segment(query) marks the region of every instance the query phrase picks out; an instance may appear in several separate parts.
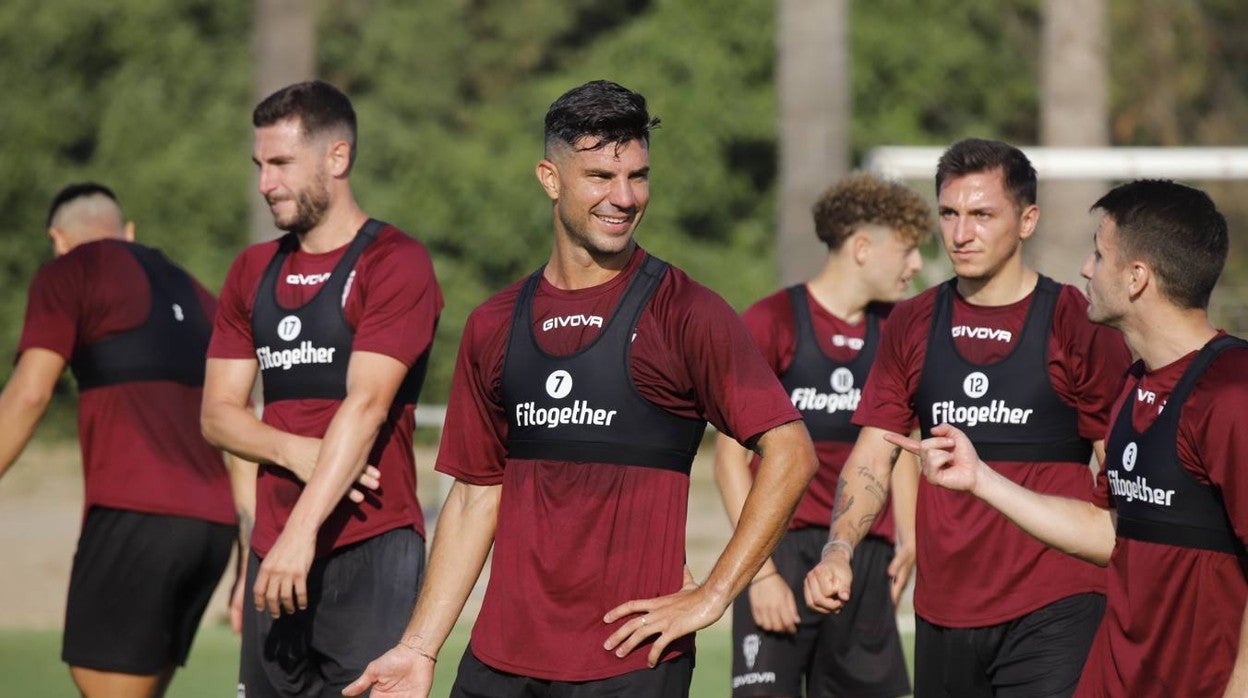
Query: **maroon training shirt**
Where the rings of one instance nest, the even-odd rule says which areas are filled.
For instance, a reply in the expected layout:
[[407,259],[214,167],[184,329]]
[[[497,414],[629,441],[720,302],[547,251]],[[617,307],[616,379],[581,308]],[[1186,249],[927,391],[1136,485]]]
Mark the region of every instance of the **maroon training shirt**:
[[[674,593],[681,588],[689,478],[682,473],[646,467],[507,458],[508,424],[501,395],[503,358],[520,282],[493,296],[469,316],[462,340],[436,469],[473,485],[503,485],[489,584],[471,639],[472,652],[484,663],[502,671],[549,680],[580,681],[600,679],[645,668],[648,642],[621,659],[603,649],[603,643],[627,618],[607,626],[602,615],[622,602]],[[676,415],[706,419],[725,432],[747,441],[777,426],[801,419],[734,312],[722,299],[674,267],[670,269],[640,318],[631,351],[631,375],[641,396]],[[533,333],[542,349],[557,356],[576,352],[599,334],[646,253],[639,251],[620,274],[602,285],[575,291],[560,290],[542,280],[533,299]],[[663,656],[664,661],[693,649],[691,637],[676,641]]]
[[[97,387],[79,394],[78,422],[85,483],[84,510],[100,506],[147,513],[190,517],[223,524],[237,523],[227,471],[221,454],[207,443],[200,433],[201,388],[168,381],[144,381]],[[151,311],[151,288],[142,266],[121,241],[102,240],[81,245],[41,267],[31,284],[25,321],[17,353],[36,347],[53,351],[69,362],[76,348],[143,325]],[[217,302],[198,282],[194,282],[206,317],[213,318]]]
[[[742,318],[769,365],[778,376],[784,374],[792,363],[797,346],[797,339],[793,305],[787,288],[762,299],[747,309]],[[837,485],[843,465],[853,448],[853,442],[816,440],[815,444],[820,466],[798,506],[788,528],[829,527]],[[865,338],[867,324],[865,319],[855,324],[847,323],[822,306],[806,291],[813,329],[820,349],[827,357],[840,362],[850,362],[857,356]],[[890,499],[870,528],[870,533],[895,543],[895,527]],[[882,332],[891,306],[875,306],[881,310],[879,326]],[[753,471],[757,466],[757,455],[750,464]]]
[[[920,482],[916,527],[919,540],[914,604],[917,613],[927,621],[947,627],[982,627],[1012,620],[1052,602],[1080,593],[1105,591],[1105,570],[1045,547],[992,508],[969,494],[941,489],[924,480]],[[1063,284],[1056,304],[1048,346],[1048,373],[1057,396],[1078,411],[1078,432],[1085,438],[1096,440],[1106,437],[1109,411],[1131,360],[1119,332],[1088,322],[1086,300],[1076,288]],[[913,400],[925,359],[936,287],[896,306],[881,340],[881,346],[853,422],[908,435],[917,425]],[[955,294],[952,322],[956,349],[969,362],[984,364],[1000,360],[1011,351],[1022,331],[1033,293],[1015,303],[998,307],[973,306]],[[1093,486],[1090,470],[1065,464],[995,461],[990,464],[1009,479],[1033,491],[1089,500]]]
[[[1093,646],[1076,695],[1083,697],[1130,698],[1222,695],[1236,656],[1248,587],[1244,570],[1235,556],[1220,552],[1178,547],[1118,537],[1110,561],[1106,613]],[[1248,475],[1239,460],[1248,452],[1248,431],[1241,417],[1248,406],[1248,350],[1230,349],[1204,372],[1182,407],[1177,448],[1181,464],[1197,481],[1219,488],[1233,527],[1240,540],[1248,543]],[[1115,406],[1114,415],[1130,400],[1134,428],[1144,431],[1153,421],[1197,352],[1193,352],[1170,364],[1145,373],[1137,391],[1134,380],[1129,380]],[[1099,475],[1093,501],[1100,507],[1113,507],[1107,476]]]
[[[430,345],[443,301],[428,253],[419,242],[387,224],[362,254],[347,285],[344,315],[355,334],[352,350],[373,352],[390,356],[410,367]],[[381,487],[359,505],[343,499],[319,530],[317,555],[400,527],[411,527],[424,536],[423,514],[417,499],[412,435],[415,424],[414,406],[410,405],[381,427],[385,440],[377,466],[381,471]],[[250,319],[260,279],[277,250],[277,240],[250,246],[233,263],[222,291],[220,309],[209,350],[210,359],[256,359]],[[256,522],[251,544],[256,553],[264,557],[278,537],[304,486],[289,470],[270,464],[261,464],[257,484]],[[301,306],[313,298],[348,247],[344,246],[320,255],[297,250],[286,257],[277,287],[277,304],[288,308]],[[323,437],[341,401],[322,399],[281,400],[265,406],[262,421],[282,431],[317,438]]]

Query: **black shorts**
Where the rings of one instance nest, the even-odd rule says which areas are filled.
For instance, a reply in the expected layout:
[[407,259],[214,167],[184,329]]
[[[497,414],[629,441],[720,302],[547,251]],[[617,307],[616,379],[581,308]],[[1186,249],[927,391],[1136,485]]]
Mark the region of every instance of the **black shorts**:
[[781,696],[888,698],[910,694],[910,686],[887,570],[895,552],[886,540],[869,535],[855,550],[852,563],[853,577],[850,600],[838,614],[821,614],[807,608],[803,596],[804,575],[819,562],[821,551],[828,538],[828,528],[814,527],[787,531],[771,557],[794,594],[800,620],[797,635],[760,631],[754,622],[747,592],[742,593],[733,603],[733,644],[732,691],[734,698]]
[[184,664],[203,613],[227,565],[237,537],[237,527],[191,518],[151,514],[93,506],[87,513],[72,564],[61,658],[71,666],[116,673],[154,675]]
[[1073,695],[1105,608],[1105,598],[1102,594],[1088,593],[1063,598],[1007,623],[978,628],[950,628],[934,625],[916,616],[915,659],[915,695],[919,698],[946,696],[953,698],[1047,698]]
[[496,670],[478,660],[469,647],[465,651],[458,668],[456,679],[450,693],[450,698],[620,698],[633,696],[651,698],[688,698],[695,659],[690,655],[684,655],[661,663],[653,669],[645,668],[605,679],[576,682],[567,682],[535,679]]
[[400,528],[342,548],[314,561],[307,579],[308,609],[274,619],[267,612],[255,610],[250,591],[254,586],[261,560],[253,551],[249,557],[240,665],[238,698],[260,698],[298,696],[340,696],[343,688],[359,676],[369,663],[399,642],[412,614],[425,568],[424,540],[411,528]]

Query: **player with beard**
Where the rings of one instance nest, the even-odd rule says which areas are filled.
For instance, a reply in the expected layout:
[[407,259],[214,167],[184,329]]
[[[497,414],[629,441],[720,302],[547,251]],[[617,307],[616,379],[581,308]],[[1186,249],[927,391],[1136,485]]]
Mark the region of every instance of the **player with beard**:
[[[903,185],[863,173],[848,177],[828,189],[813,206],[815,232],[829,250],[822,270],[807,282],[776,292],[748,308],[742,317],[766,359],[801,412],[816,445],[820,466],[778,547],[733,606],[733,696],[901,696],[911,692],[894,608],[909,578],[915,552],[914,497],[918,474],[915,468],[896,468],[893,483],[901,508],[894,527],[893,506],[886,505],[854,557],[856,587],[844,612],[830,617],[798,605],[805,573],[817,562],[827,537],[836,483],[859,430],[850,422],[893,304],[902,298],[922,263],[917,246],[931,233],[931,210],[919,195]],[[730,520],[735,525],[758,462],[752,453],[722,433],[716,439],[716,479]]]
[[[570,90],[552,104],[546,116],[545,157],[537,164],[536,176],[553,205],[554,248],[546,266],[479,305],[466,322],[436,468],[456,478],[439,518],[426,585],[401,643],[372,664],[347,695],[428,696],[435,661],[493,547],[490,581],[451,695],[506,697],[535,696],[687,696],[693,668],[693,633],[717,620],[771,552],[815,468],[814,450],[798,415],[734,312],[723,300],[676,268],[641,250],[632,237],[649,204],[649,135],[654,125],[642,96],[616,84],[598,80]],[[707,420],[761,452],[761,461],[735,533],[702,586],[684,578],[685,532],[690,469]]]
[[[999,141],[967,139],[954,144],[940,157],[935,178],[941,235],[956,277],[895,306],[853,420],[863,428],[840,476],[828,545],[805,581],[805,599],[816,611],[837,612],[851,594],[855,550],[884,505],[897,450],[882,435],[909,435],[917,425],[925,436],[941,421],[954,422],[984,444],[985,457],[1012,480],[1044,492],[1089,500],[1092,496],[1091,455],[1104,463],[1102,442],[1112,402],[1130,358],[1118,332],[1088,322],[1085,299],[1079,290],[1044,277],[1023,263],[1023,243],[1037,230],[1036,172],[1021,150]],[[982,502],[920,482],[917,501],[915,694],[960,696],[1063,696],[1073,692],[1104,605],[1105,571],[1046,548]]]
[[[284,237],[248,248],[235,260],[225,282],[207,364],[203,417],[204,435],[223,448],[259,462],[248,583],[255,609],[244,616],[239,696],[336,695],[372,658],[397,642],[419,589],[424,566],[424,520],[415,494],[414,411],[442,301],[429,256],[421,244],[393,226],[368,217],[356,203],[348,180],[356,157],[356,116],[348,98],[330,84],[314,81],[287,86],[262,101],[253,112],[254,161],[259,169],[259,186]],[[259,371],[265,405],[260,419],[248,407],[248,395]]]
[[1014,483],[983,462],[965,433],[943,424],[922,445],[909,439],[889,439],[920,455],[925,477],[939,486],[970,493],[1005,514],[1025,531],[1058,550],[1109,568],[1108,605],[1076,694],[1090,698],[1131,698],[1248,695],[1248,627],[1245,546],[1248,541],[1248,481],[1239,459],[1248,449],[1248,428],[1242,408],[1248,398],[1248,343],[1215,329],[1206,313],[1210,296],[1225,263],[1228,247],[1228,223],[1203,191],[1171,182],[1142,180],[1118,186],[1093,204],[1101,216],[1092,251],[1081,271],[1087,282],[1090,320],[1120,329],[1138,357],[1116,403],[1106,448],[1106,468],[1099,474],[1093,502],[1041,494]]

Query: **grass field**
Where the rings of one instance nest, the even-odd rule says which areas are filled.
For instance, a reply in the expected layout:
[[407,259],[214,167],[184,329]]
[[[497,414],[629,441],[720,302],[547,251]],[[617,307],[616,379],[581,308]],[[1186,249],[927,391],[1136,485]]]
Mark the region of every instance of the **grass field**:
[[[0,629],[0,676],[4,676],[1,694],[14,696],[60,698],[77,694],[66,668],[59,660],[61,632],[53,630],[21,631]],[[199,633],[188,664],[176,677],[168,694],[169,698],[221,698],[235,696],[238,655],[238,639],[224,625],[206,625]],[[698,635],[698,653],[691,694],[692,698],[715,698],[729,696],[728,681],[731,658],[730,635],[720,625]],[[441,654],[433,698],[446,698],[459,659],[467,642],[468,627],[462,624],[453,632]],[[912,637],[903,636],[909,658]]]
[[[5,564],[0,566],[0,679],[0,697],[23,696],[58,698],[77,695],[66,668],[60,661],[60,631],[69,572],[81,519],[82,483],[76,443],[60,441],[37,442],[24,453],[21,460],[6,476],[0,492],[0,548],[6,552]],[[176,676],[169,694],[170,698],[235,697],[239,642],[222,623],[230,578],[227,574],[198,636],[187,667]],[[711,475],[711,447],[704,447],[691,476],[687,560],[696,577],[705,578],[730,533]],[[729,625],[725,619],[698,634],[698,658],[691,694],[694,698],[719,698],[728,696],[731,655]],[[433,697],[445,697],[468,638],[467,621],[453,633],[442,653]],[[445,495],[446,479],[432,472],[433,454],[427,450],[418,455],[421,501],[440,502]],[[464,619],[473,619],[485,584],[480,580],[464,612]],[[908,617],[910,604],[906,598],[900,611]],[[430,511],[428,521],[436,522],[436,515]]]

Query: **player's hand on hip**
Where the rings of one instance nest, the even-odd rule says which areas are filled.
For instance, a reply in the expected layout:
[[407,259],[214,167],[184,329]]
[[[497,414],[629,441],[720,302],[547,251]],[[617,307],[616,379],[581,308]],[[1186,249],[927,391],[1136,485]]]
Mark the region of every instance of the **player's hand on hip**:
[[885,440],[917,456],[923,475],[933,484],[952,490],[973,492],[978,482],[978,473],[981,462],[972,444],[963,432],[948,424],[941,424],[932,428],[930,437],[920,442],[902,435],[891,433],[884,434]]
[[654,641],[647,658],[648,666],[655,667],[669,644],[679,638],[711,625],[723,615],[727,605],[715,602],[703,586],[690,589],[685,587],[673,594],[655,598],[629,601],[609,611],[602,619],[607,625],[632,615],[604,642],[604,648],[622,659],[652,636]]
[[435,663],[433,659],[404,645],[399,644],[369,664],[360,677],[343,689],[343,696],[360,696],[370,689],[372,698],[426,698],[432,687]]
[[307,578],[315,553],[315,537],[297,536],[288,528],[279,537],[261,563],[253,590],[254,603],[258,611],[267,611],[276,619],[283,611],[290,613],[308,608]]
[[752,616],[755,623],[762,630],[775,633],[795,634],[800,621],[795,596],[784,578],[776,573],[772,573],[751,583],[747,590]]
[[887,569],[887,573],[890,579],[890,594],[893,604],[897,606],[913,572],[916,558],[916,551],[913,543],[904,543],[896,546],[894,556]]
[[804,595],[808,608],[821,613],[838,613],[849,599],[853,575],[850,563],[850,552],[842,546],[830,546],[820,562],[807,573],[804,582]]

